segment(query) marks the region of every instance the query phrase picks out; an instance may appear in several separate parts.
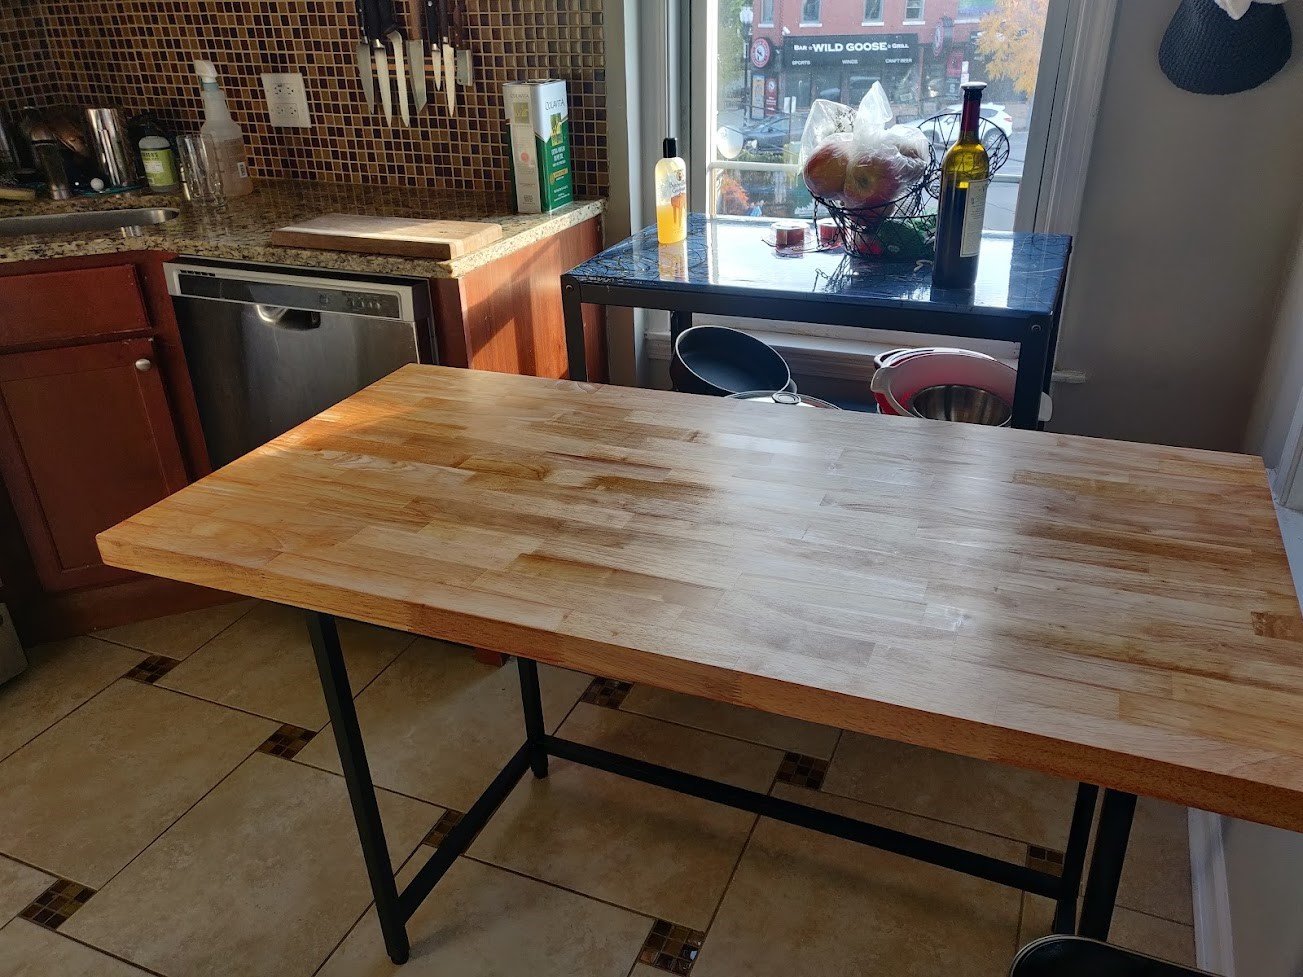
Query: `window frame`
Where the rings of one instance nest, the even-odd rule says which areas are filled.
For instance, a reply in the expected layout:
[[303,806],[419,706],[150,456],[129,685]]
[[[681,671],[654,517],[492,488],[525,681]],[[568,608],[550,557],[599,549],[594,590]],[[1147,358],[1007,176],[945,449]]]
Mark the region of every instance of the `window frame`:
[[[823,0],[800,0],[801,6],[801,13],[799,26],[804,27],[822,27],[822,4]],[[817,4],[817,15],[815,19],[808,19],[806,16],[807,5],[811,3]]]
[[[761,0],[760,5],[760,14],[756,26],[763,27],[771,27],[775,26],[776,11],[777,0]],[[768,16],[766,19],[766,8],[768,11]]]
[[[1029,147],[1014,224],[1015,230],[1073,234],[1077,230],[1091,147],[1119,0],[1050,0],[1039,73],[1043,79],[1053,79],[1048,111],[1034,113],[1029,131]],[[708,53],[717,50],[717,20],[711,3],[678,0],[689,12],[691,27],[689,56],[685,58],[685,102],[690,114],[690,205],[694,211],[712,213],[716,202],[710,190],[716,170],[729,168],[727,162],[715,161],[715,99],[717,58]],[[834,351],[896,339],[876,330],[817,329],[807,324],[717,316],[701,316],[697,319],[778,335],[800,334],[811,348],[825,348],[835,358]],[[1055,373],[1064,382],[1082,382],[1085,376],[1069,368]],[[748,168],[796,170],[793,164],[749,163]],[[667,331],[667,322],[649,326],[649,335]],[[759,224],[771,223],[772,217],[752,218]],[[907,342],[916,342],[920,337],[901,337]]]
[[[904,0],[904,12],[902,25],[913,26],[924,24],[926,23],[926,0]],[[911,3],[918,3],[918,12],[916,16],[911,17],[909,11]]]
[[[883,26],[885,23],[885,4],[886,0],[864,0],[864,12],[861,26]],[[877,16],[874,18],[869,16],[869,3],[877,3]]]

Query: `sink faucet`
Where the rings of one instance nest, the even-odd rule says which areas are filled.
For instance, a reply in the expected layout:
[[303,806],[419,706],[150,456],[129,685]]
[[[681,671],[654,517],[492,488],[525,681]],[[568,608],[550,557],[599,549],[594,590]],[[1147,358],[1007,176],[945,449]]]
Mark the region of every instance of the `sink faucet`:
[[38,166],[42,172],[48,184],[51,198],[55,200],[65,200],[71,198],[71,186],[59,143],[54,141],[36,141],[31,145]]

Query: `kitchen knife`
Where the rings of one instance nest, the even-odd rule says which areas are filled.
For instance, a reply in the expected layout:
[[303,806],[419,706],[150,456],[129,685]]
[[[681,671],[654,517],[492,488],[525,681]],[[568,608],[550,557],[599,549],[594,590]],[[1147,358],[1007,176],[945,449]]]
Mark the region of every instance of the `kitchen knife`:
[[369,114],[373,113],[375,106],[374,78],[371,55],[371,11],[367,0],[357,0],[356,5],[362,37],[356,48],[355,58]]
[[357,45],[356,54],[356,61],[369,115],[375,111],[375,86],[369,40],[364,39]]
[[444,83],[445,95],[450,115],[455,114],[456,105],[455,62],[455,52],[449,41],[450,33],[449,0],[437,0],[440,25],[439,36],[442,40],[441,55]]
[[383,42],[378,40],[374,50],[374,59],[376,64],[381,103],[384,116],[387,124],[392,126],[392,97],[389,85],[387,52]]
[[410,29],[407,49],[413,99],[413,111],[418,114],[424,107],[428,101],[424,56],[424,37],[426,33],[423,26],[425,6],[424,0],[410,0]]
[[407,41],[408,54],[414,104],[413,109],[417,113],[423,110],[428,100],[428,92],[425,72],[424,51],[424,42],[419,39]]
[[430,46],[431,66],[434,76],[435,90],[441,90],[443,85],[442,50],[440,28],[440,20],[436,0],[424,0],[424,35]]
[[450,41],[456,53],[456,62],[454,74],[460,84],[469,88],[472,82],[472,68],[471,53],[465,31],[466,12],[463,0],[448,0],[452,5],[450,32]]
[[404,125],[411,125],[411,119],[409,107],[407,70],[404,63],[406,42],[400,30],[393,30],[387,36],[392,47],[394,58],[394,72],[398,95],[399,114]]

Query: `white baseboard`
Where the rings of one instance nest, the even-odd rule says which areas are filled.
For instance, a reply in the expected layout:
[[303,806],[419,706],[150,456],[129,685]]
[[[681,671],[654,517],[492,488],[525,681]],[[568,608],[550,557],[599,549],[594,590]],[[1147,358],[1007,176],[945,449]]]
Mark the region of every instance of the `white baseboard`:
[[1194,926],[1197,965],[1202,969],[1225,977],[1235,977],[1232,925],[1223,838],[1223,817],[1208,812],[1190,809],[1188,816],[1189,827]]

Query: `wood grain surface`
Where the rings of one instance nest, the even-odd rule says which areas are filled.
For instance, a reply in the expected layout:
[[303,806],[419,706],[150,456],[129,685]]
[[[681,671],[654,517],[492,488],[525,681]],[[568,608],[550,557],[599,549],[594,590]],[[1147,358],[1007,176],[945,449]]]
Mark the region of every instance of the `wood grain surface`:
[[1303,626],[1260,459],[1236,455],[900,418],[812,410],[426,366],[409,366],[219,472],[99,536],[105,560],[119,566],[948,751],[1022,766],[1294,829],[1303,829]]
[[311,249],[345,251],[447,260],[459,257],[499,240],[503,233],[501,225],[486,222],[401,218],[339,214],[326,215],[275,229],[270,236],[271,245]]

